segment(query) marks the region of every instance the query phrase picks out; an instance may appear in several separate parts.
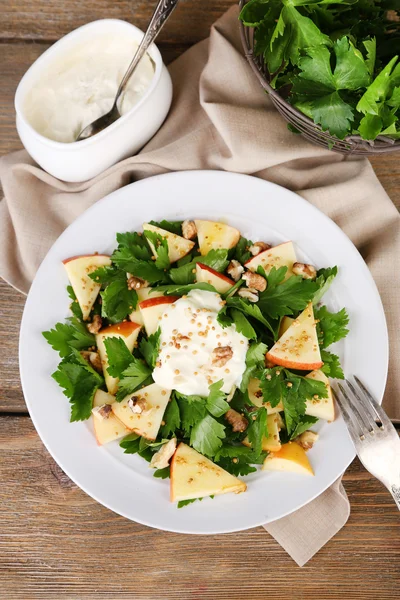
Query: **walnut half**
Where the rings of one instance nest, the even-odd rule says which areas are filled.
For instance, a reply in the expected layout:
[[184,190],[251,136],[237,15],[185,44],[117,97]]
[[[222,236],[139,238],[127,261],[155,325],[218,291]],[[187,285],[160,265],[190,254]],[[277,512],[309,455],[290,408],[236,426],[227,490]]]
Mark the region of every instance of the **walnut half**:
[[295,275],[300,275],[304,279],[315,279],[317,276],[317,272],[314,266],[311,265],[298,262],[294,262],[292,270]]
[[147,405],[146,400],[137,396],[132,396],[128,401],[128,403],[127,403],[131,410],[134,414],[140,414],[146,410]]
[[190,220],[185,220],[182,224],[182,234],[185,239],[191,240],[195,238],[197,234],[197,229],[195,224],[194,221]]
[[130,276],[127,282],[128,289],[131,290],[138,290],[148,286],[149,285],[147,281],[143,279],[134,276]]
[[307,430],[297,437],[295,441],[303,448],[307,450],[311,449],[316,441],[318,440],[319,436],[318,434],[310,430]]
[[229,409],[224,416],[225,418],[232,427],[233,432],[244,432],[248,425],[248,420],[242,415],[234,409]]
[[150,467],[157,469],[161,469],[165,468],[169,466],[169,462],[176,450],[177,439],[173,438],[166,443],[162,445],[160,449],[153,455],[150,463]]
[[93,334],[97,334],[99,332],[102,327],[102,319],[100,315],[97,314],[93,316],[92,322],[87,324],[87,328],[89,332]]
[[217,347],[213,349],[212,356],[212,365],[216,367],[222,367],[231,359],[233,355],[233,349],[229,346],[224,346],[222,347]]
[[249,247],[249,251],[253,256],[257,256],[259,253],[270,249],[271,247],[270,245],[264,242],[256,242],[251,246]]
[[99,407],[94,407],[92,410],[93,415],[98,418],[102,420],[104,419],[108,419],[112,413],[112,409],[110,404],[105,404]]
[[102,368],[102,363],[100,357],[100,356],[97,352],[91,351],[80,351],[81,356],[94,368],[97,372],[102,373],[103,369]]
[[227,273],[236,283],[240,278],[241,276],[244,271],[244,268],[239,261],[232,259],[234,260],[231,260],[227,268]]
[[245,281],[248,288],[253,288],[259,292],[264,292],[267,287],[267,283],[266,279],[262,276],[256,273],[249,271],[245,271],[247,272],[242,275],[242,279]]

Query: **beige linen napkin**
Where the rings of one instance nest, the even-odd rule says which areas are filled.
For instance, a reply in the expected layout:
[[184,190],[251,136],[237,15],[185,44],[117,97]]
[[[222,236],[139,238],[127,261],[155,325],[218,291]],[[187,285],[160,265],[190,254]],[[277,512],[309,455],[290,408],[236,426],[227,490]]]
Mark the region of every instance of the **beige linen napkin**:
[[[0,176],[5,196],[0,205],[0,275],[25,294],[44,255],[61,232],[83,211],[103,196],[131,181],[170,171],[194,169],[217,169],[250,174],[279,184],[298,193],[331,217],[357,245],[370,267],[384,302],[391,339],[391,365],[384,405],[392,418],[400,418],[400,403],[394,404],[400,390],[400,339],[395,334],[400,314],[400,217],[378,181],[368,161],[343,156],[315,146],[290,132],[264,92],[244,59],[238,33],[237,8],[233,6],[212,28],[210,38],[193,47],[170,66],[174,86],[174,98],[170,113],[162,128],[139,155],[122,161],[91,181],[80,184],[67,184],[55,179],[36,166],[24,150],[5,157],[0,162]],[[343,526],[349,516],[349,504],[342,484],[338,481],[318,498],[292,515],[265,527],[301,566]]]

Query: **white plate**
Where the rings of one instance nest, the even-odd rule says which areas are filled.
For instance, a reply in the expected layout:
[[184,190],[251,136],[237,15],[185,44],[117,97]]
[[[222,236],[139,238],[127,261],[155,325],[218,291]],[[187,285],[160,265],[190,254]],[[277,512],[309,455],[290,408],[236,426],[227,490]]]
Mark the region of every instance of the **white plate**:
[[350,333],[339,349],[345,372],[358,374],[378,400],[382,399],[388,368],[388,340],[385,318],[380,298],[368,268],[352,243],[332,221],[300,197],[278,186],[249,176],[213,171],[196,171],[161,175],[126,186],[98,202],[74,222],[59,238],[46,256],[33,282],[26,304],[21,327],[20,346],[20,364],[22,385],[30,415],[42,440],[53,457],[72,480],[97,501],[125,517],[156,528],[183,533],[210,534],[238,531],[267,523],[287,515],[314,499],[339,477],[356,455],[344,424],[340,416],[334,423],[320,425],[320,439],[309,455],[316,477],[277,473],[256,473],[246,478],[249,491],[239,495],[226,495],[198,502],[179,510],[169,502],[169,482],[153,478],[147,463],[137,455],[124,455],[117,442],[98,448],[88,422],[69,424],[69,403],[50,375],[56,368],[58,357],[40,334],[68,316],[67,277],[61,261],[66,257],[98,251],[106,254],[114,249],[116,232],[141,229],[142,223],[148,220],[198,218],[227,221],[253,240],[261,239],[274,244],[290,239],[294,241],[300,258],[321,267],[338,265],[340,273],[324,301],[335,310],[346,306],[350,316]]

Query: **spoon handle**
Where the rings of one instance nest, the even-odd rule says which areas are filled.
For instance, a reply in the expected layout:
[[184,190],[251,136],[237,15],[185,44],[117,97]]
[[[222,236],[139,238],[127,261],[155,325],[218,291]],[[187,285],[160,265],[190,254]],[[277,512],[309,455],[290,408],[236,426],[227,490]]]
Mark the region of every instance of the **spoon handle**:
[[115,107],[119,97],[123,91],[133,72],[147,50],[157,37],[163,26],[177,5],[179,0],[159,0],[147,29],[134,57],[127,70],[119,86],[114,103]]

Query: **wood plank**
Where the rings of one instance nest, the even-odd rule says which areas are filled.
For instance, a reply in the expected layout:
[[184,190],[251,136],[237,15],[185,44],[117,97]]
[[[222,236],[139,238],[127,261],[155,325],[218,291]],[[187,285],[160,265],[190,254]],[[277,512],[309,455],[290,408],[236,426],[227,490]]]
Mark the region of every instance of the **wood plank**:
[[352,514],[346,527],[316,555],[306,567],[299,569],[278,544],[261,527],[237,534],[210,536],[189,536],[157,531],[119,517],[91,499],[73,484],[53,461],[38,438],[28,417],[12,417],[0,416],[0,518],[2,525],[0,544],[0,566],[1,596],[8,599],[65,598],[93,599],[100,598],[175,599],[179,597],[207,600],[229,599],[314,600],[347,598],[365,600],[392,597],[400,582],[398,563],[400,552],[400,526],[397,510],[387,491],[355,462],[346,474],[345,482],[352,508]]
[[[156,0],[95,0],[59,2],[61,0],[12,0],[3,0],[0,25],[0,38],[4,40],[40,40],[48,42],[58,40],[61,36],[82,25],[98,19],[111,18],[121,19],[131,22],[143,30],[147,27],[153,7],[156,5]],[[159,38],[160,43],[170,42],[182,44],[188,43],[192,44],[208,36],[210,25],[233,3],[228,0],[214,0],[210,2],[204,2],[196,0],[182,0],[178,5],[165,28],[161,32]]]

